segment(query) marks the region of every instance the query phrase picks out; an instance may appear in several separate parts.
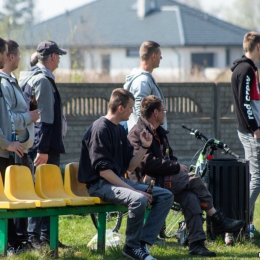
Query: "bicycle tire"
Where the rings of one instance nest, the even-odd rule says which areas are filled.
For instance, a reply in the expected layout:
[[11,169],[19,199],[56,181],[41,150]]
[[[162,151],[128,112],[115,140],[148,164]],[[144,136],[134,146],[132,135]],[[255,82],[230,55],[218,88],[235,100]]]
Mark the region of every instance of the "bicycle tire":
[[181,210],[178,205],[179,204],[174,203],[169,212],[166,218],[164,225],[161,230],[159,234],[159,237],[162,238],[170,238],[174,237],[179,227],[179,223],[184,220],[184,218]]
[[[107,212],[106,215],[106,229],[112,229],[113,232],[118,232],[120,228],[122,223],[122,219],[124,214],[124,212],[119,212],[119,211],[117,212]],[[96,229],[98,228],[98,214],[92,213],[90,215],[92,222]]]

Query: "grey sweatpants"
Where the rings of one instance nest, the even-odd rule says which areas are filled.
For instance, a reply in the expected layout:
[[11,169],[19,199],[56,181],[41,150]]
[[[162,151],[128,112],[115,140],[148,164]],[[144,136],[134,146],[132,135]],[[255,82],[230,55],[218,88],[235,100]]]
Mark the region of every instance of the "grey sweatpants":
[[202,210],[207,210],[213,208],[213,200],[211,195],[202,181],[200,177],[198,177],[193,173],[182,172],[172,176],[172,192],[174,195],[174,200],[180,204],[182,208],[185,219],[188,232],[189,233],[188,238],[190,244],[193,242],[200,240],[205,240],[206,236],[202,226],[203,222],[202,215]]
[[[88,189],[90,196],[95,196],[101,198],[102,200],[111,202],[115,204],[124,205],[128,208],[128,215],[126,231],[126,245],[133,248],[140,248],[140,241],[143,241],[151,245],[154,243],[168,213],[173,203],[173,196],[171,192],[165,189],[158,187],[154,187],[153,192],[153,197],[151,211],[144,225],[144,220],[147,203],[147,198],[140,193],[126,188],[116,186],[102,180]],[[142,184],[137,184],[128,179],[122,178],[124,182],[125,182],[136,190],[145,191],[148,185]]]

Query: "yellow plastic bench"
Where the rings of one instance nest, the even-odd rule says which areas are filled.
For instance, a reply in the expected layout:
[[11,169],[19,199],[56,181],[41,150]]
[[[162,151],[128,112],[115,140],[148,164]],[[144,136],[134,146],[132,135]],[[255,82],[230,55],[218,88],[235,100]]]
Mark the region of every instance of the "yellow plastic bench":
[[95,203],[94,199],[90,197],[87,198],[83,197],[75,196],[71,196],[66,193],[64,189],[62,177],[60,169],[58,166],[50,164],[42,164],[44,165],[40,165],[36,168],[35,183],[35,190],[39,197],[46,199],[61,199],[61,198],[65,200],[67,205],[75,206],[78,205],[94,205]]
[[90,196],[87,189],[86,184],[78,182],[78,173],[79,163],[77,162],[73,162],[68,164],[67,164],[65,168],[64,179],[64,188],[67,194],[73,197],[80,196],[86,198],[90,198],[94,199],[95,203],[98,204],[109,204],[109,203],[102,200],[98,197],[90,197]]
[[4,188],[1,173],[0,176],[0,209],[21,209],[34,208],[36,207],[34,202],[26,201],[13,201],[7,198],[7,197],[4,192]]
[[63,198],[55,199],[45,199],[41,198],[36,194],[32,177],[31,173],[29,168],[25,166],[13,165],[8,167],[7,168],[5,174],[5,181],[4,190],[6,197],[12,201],[20,202],[23,201],[34,203],[36,207],[57,207],[66,206],[65,200]]

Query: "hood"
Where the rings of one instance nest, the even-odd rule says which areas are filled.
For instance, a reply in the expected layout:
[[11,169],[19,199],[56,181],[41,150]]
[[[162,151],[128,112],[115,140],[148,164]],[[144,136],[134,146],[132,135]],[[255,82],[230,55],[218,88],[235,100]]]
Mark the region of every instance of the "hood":
[[243,54],[242,58],[238,59],[233,62],[233,66],[231,68],[232,73],[236,67],[240,64],[245,62],[249,64],[251,66],[256,70],[257,70],[257,68],[252,60],[248,58],[244,55]]
[[12,82],[16,83],[16,79],[14,77],[10,76],[5,73],[1,71],[0,72],[0,77],[4,78],[10,81],[11,82]]
[[128,90],[129,92],[130,88],[130,87],[133,81],[134,80],[141,75],[150,75],[150,73],[146,71],[142,70],[138,68],[134,68],[129,75],[126,76],[126,83],[124,85],[124,89]]
[[21,71],[20,74],[19,81],[19,85],[23,91],[28,81],[35,75],[42,72],[39,67],[35,66],[36,67],[32,67],[31,70],[27,71]]

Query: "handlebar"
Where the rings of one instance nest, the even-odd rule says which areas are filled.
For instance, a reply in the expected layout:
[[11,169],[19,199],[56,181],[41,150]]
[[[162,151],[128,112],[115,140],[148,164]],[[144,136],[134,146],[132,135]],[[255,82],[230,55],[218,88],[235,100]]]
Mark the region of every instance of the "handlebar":
[[214,138],[211,138],[209,139],[203,134],[198,130],[196,129],[191,129],[182,124],[182,128],[183,128],[191,132],[191,134],[195,134],[193,135],[198,139],[203,140],[205,141],[205,145],[203,150],[204,150],[205,152],[207,147],[211,147],[212,150],[216,150],[218,148],[222,150],[224,154],[228,154],[238,159],[240,158],[240,156],[233,152],[231,150],[226,144]]

